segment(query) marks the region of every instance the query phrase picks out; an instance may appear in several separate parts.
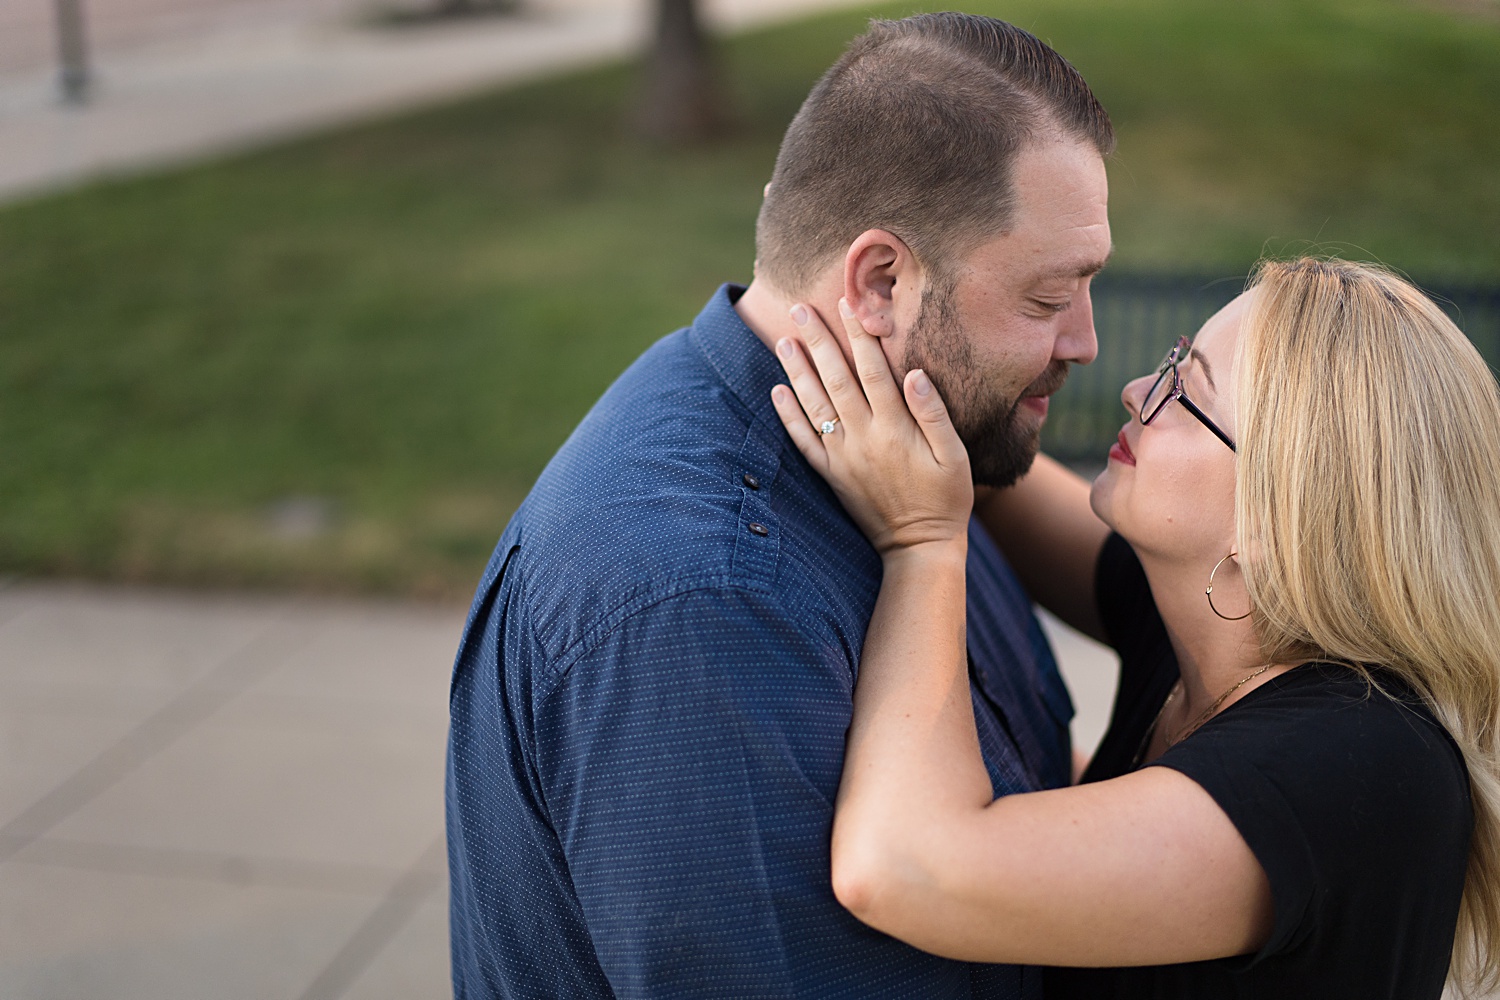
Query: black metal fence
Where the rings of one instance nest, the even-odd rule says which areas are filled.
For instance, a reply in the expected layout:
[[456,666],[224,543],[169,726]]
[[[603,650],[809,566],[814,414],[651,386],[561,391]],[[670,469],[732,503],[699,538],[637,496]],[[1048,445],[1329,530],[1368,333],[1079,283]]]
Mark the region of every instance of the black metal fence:
[[[1179,335],[1192,336],[1204,321],[1244,289],[1245,276],[1216,279],[1196,276],[1134,275],[1105,272],[1093,283],[1093,300],[1100,355],[1092,365],[1074,368],[1065,387],[1054,397],[1042,441],[1043,449],[1056,458],[1080,466],[1100,466],[1126,417],[1119,395],[1126,382],[1152,369]],[[1493,367],[1500,367],[1500,287],[1446,287],[1423,284],[1423,288],[1450,314]]]

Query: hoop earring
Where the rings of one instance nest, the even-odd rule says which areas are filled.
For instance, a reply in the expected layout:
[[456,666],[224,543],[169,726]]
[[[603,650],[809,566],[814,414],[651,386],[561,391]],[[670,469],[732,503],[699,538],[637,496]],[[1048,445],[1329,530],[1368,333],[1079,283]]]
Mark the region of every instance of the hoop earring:
[[1238,621],[1248,617],[1252,612],[1248,610],[1245,614],[1235,617],[1225,616],[1213,605],[1212,594],[1216,572],[1223,562],[1238,554],[1232,549],[1227,555],[1219,560],[1211,572],[1208,584],[1205,593],[1211,610],[1219,617],[1227,621]]

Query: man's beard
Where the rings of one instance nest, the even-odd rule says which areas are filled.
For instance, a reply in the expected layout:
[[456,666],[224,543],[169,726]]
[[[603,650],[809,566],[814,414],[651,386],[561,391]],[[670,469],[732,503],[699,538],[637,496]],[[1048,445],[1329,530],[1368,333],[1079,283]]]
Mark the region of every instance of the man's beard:
[[1040,423],[1025,418],[1019,408],[1022,397],[1048,395],[1059,389],[1067,377],[1068,363],[1056,360],[1016,398],[1005,397],[1003,387],[975,362],[973,344],[959,320],[954,302],[952,282],[932,287],[926,292],[910,335],[905,358],[906,371],[923,368],[942,395],[956,429],[969,454],[973,481],[980,486],[1004,487],[1012,485],[1029,470],[1039,449]]

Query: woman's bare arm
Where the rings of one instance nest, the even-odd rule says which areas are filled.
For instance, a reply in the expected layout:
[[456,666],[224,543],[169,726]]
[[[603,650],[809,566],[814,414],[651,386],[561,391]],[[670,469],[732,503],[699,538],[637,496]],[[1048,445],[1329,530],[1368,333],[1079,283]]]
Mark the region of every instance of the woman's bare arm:
[[[858,375],[852,376],[834,339],[813,320],[803,331],[816,373],[798,348],[782,344],[782,358],[798,398],[779,388],[772,397],[794,443],[830,482],[881,553],[886,572],[864,645],[833,832],[833,886],[840,901],[864,922],[930,952],[966,960],[1085,965],[1154,964],[1223,957],[1252,951],[1270,935],[1272,902],[1264,873],[1233,825],[1202,788],[1178,773],[1155,767],[1104,783],[993,799],[980,752],[966,670],[964,607],[969,468],[940,398],[919,371],[897,388],[877,345],[845,315]],[[820,437],[808,416],[819,423],[837,416],[843,429]]]
[[963,553],[934,546],[887,556],[886,574],[864,647],[843,779],[837,801],[832,846],[833,885],[840,902],[864,922],[926,951],[968,961],[1101,966],[1185,962],[1249,953],[1266,941],[1271,929],[1271,895],[1263,870],[1227,816],[1201,787],[1176,771],[1152,767],[1118,779],[1072,788],[993,799],[978,745],[963,651]]
[[1097,560],[1110,530],[1090,508],[1088,481],[1044,454],[1038,455],[1030,472],[1012,487],[985,491],[976,499],[975,514],[1003,551],[1032,599],[1078,630],[1104,642],[1105,638],[1099,616],[1094,585]]

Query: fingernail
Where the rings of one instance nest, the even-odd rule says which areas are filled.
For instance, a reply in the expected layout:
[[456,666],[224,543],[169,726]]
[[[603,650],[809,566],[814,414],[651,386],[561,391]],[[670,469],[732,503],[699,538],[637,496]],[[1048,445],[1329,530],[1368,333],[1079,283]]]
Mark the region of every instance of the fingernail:
[[933,386],[923,370],[917,369],[912,381],[913,388],[917,395],[924,397],[930,395]]
[[784,401],[784,397],[788,390],[783,385],[777,385],[773,387],[771,394],[774,402],[779,404]]
[[783,338],[777,342],[777,350],[780,355],[785,358],[793,358],[795,351],[794,342],[789,338]]
[[839,310],[841,315],[845,318],[854,318],[854,311],[846,298],[839,299]]
[[801,303],[793,306],[790,312],[791,319],[798,326],[804,326],[808,322],[809,316],[806,308]]

